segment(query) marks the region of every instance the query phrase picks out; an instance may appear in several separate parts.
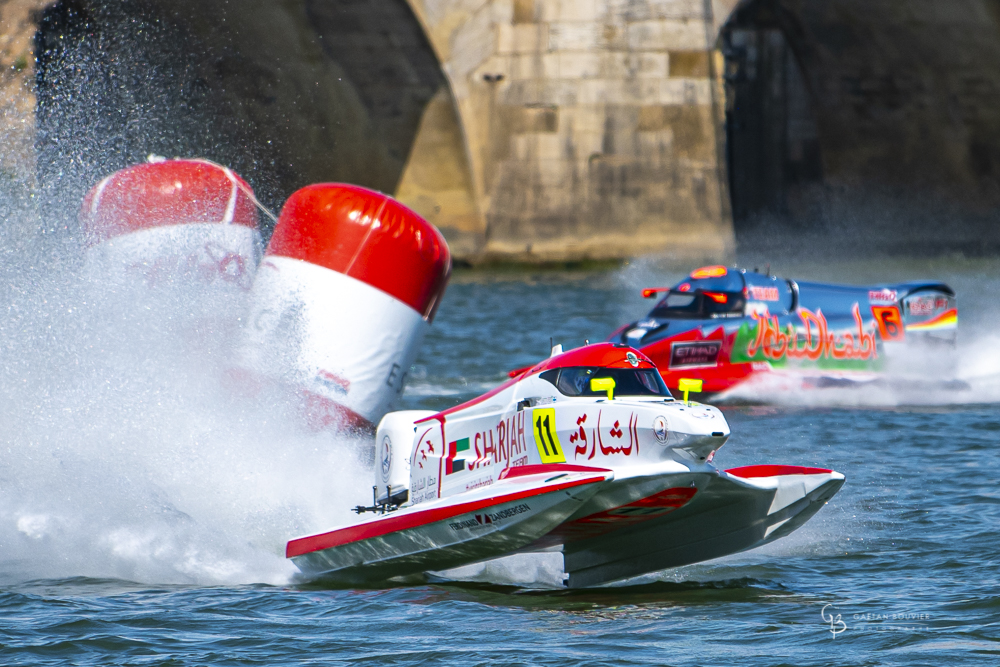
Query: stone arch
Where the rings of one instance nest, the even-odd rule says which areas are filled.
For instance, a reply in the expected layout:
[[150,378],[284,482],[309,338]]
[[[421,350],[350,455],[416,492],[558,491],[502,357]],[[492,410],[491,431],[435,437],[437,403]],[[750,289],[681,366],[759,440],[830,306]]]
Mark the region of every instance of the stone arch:
[[[102,173],[154,154],[200,154],[230,164],[251,180],[265,201],[275,207],[299,184],[341,179],[392,192],[441,227],[459,256],[476,261],[492,258],[537,261],[617,258],[665,250],[679,260],[724,259],[734,249],[724,167],[719,68],[712,51],[718,19],[735,0],[645,0],[625,4],[595,0],[296,0],[278,4],[263,0],[122,0],[6,0],[48,6],[39,21],[36,146],[44,200],[56,203],[44,217],[51,226],[70,216],[81,193]],[[394,99],[382,79],[405,92]]]
[[45,7],[38,18],[36,38],[36,146],[41,184],[55,208],[72,212],[82,193],[102,175],[145,158],[146,154],[201,155],[232,166],[253,184],[264,202],[276,209],[293,190],[312,182],[345,181],[396,194],[444,228],[475,233],[479,221],[469,189],[468,167],[448,82],[419,22],[405,0],[363,0],[356,2],[242,0],[238,3],[198,0],[128,0],[112,3],[89,0],[60,0]]
[[679,261],[720,260],[732,256],[733,238],[722,156],[721,80],[713,50],[718,23],[714,17],[727,15],[737,0],[642,0],[626,3],[595,0],[410,0],[449,76],[467,143],[475,193],[486,224],[482,257],[536,261],[618,258],[650,253],[666,253]]

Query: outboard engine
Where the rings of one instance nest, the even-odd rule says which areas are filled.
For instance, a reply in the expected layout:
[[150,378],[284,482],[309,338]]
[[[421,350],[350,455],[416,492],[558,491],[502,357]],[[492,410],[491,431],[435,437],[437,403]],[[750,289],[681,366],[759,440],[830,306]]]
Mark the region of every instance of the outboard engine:
[[390,412],[379,423],[375,443],[375,456],[374,485],[376,489],[376,502],[395,505],[401,504],[408,499],[410,484],[410,470],[415,431],[415,422],[436,414],[434,411],[416,410]]

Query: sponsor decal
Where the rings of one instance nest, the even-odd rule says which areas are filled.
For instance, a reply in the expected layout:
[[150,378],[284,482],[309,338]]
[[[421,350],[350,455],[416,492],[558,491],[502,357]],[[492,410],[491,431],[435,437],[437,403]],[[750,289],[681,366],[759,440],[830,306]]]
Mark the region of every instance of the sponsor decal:
[[475,458],[466,460],[464,464],[466,470],[475,470],[485,466],[500,465],[504,467],[511,467],[511,462],[515,457],[522,458],[527,452],[527,446],[525,438],[525,412],[521,412],[501,420],[495,426],[486,431],[476,432],[472,437],[472,446]]
[[775,286],[761,287],[763,286],[749,286],[749,295],[753,300],[762,301],[778,301],[780,297],[778,288]]
[[530,511],[530,507],[526,504],[519,504],[517,506],[486,515],[491,521],[496,522]]
[[871,309],[878,326],[879,331],[884,341],[903,341],[905,338],[905,333],[900,312],[898,306],[872,306]]
[[630,351],[626,353],[626,358],[632,367],[637,367],[639,363],[639,360],[636,354]]
[[395,389],[397,394],[401,393],[405,385],[407,376],[407,372],[400,372],[403,368],[397,363],[393,363],[388,374],[386,381],[386,385]]
[[[588,415],[583,415],[576,421],[578,430],[570,434],[569,439],[570,443],[575,444],[574,459],[586,455],[587,460],[593,459],[598,452],[604,456],[619,454],[626,456],[639,453],[638,432],[637,427],[638,417],[635,413],[631,413],[627,427],[623,430],[620,421],[616,420],[609,430],[609,444],[605,445],[601,431],[601,421],[602,411],[599,411],[596,427],[592,428],[589,439],[584,426]],[[623,443],[612,444],[610,439],[623,440],[626,432],[629,436],[627,445]]]
[[418,440],[419,444],[414,451],[413,458],[411,462],[411,467],[415,466],[420,469],[424,469],[425,464],[428,463],[428,455],[434,456],[435,452],[435,448],[431,438],[427,437],[432,429],[427,429]]
[[460,522],[454,522],[449,524],[450,528],[456,531],[464,529],[474,528],[478,528],[482,525],[481,521],[477,521],[474,517]]
[[410,498],[413,503],[417,503],[423,500],[433,499],[437,497],[436,492],[437,478],[433,477],[424,477],[412,480],[411,479]]
[[905,303],[908,314],[921,316],[933,314],[935,312],[946,309],[948,305],[948,299],[944,297],[923,296],[907,299]]
[[350,382],[349,380],[327,370],[319,370],[316,377],[324,387],[338,394],[346,396],[350,389]]
[[381,449],[381,473],[383,481],[388,482],[390,476],[392,459],[392,449],[390,436],[386,435],[382,440]]
[[881,290],[870,290],[868,295],[870,303],[895,303],[897,300],[897,291],[891,289],[885,288]]
[[713,367],[717,365],[718,359],[722,346],[722,341],[714,341],[705,340],[689,342],[678,342],[672,343],[668,369],[700,367]]
[[668,424],[667,419],[663,416],[657,416],[653,422],[653,432],[658,442],[665,443],[668,436]]
[[799,315],[804,327],[803,335],[799,335],[794,325],[790,322],[783,330],[779,324],[778,317],[773,315],[769,318],[757,317],[757,334],[747,343],[746,354],[753,359],[759,352],[766,360],[777,360],[786,358],[797,359],[871,360],[877,358],[875,333],[866,331],[860,313],[859,305],[855,303],[852,311],[857,327],[855,331],[838,334],[829,332],[826,319],[820,310],[813,312],[804,308],[799,309]]
[[421,432],[416,439],[416,444],[411,455],[410,498],[413,503],[438,497],[439,493],[440,469],[444,446],[441,439],[441,430],[435,427],[430,427]]
[[191,275],[211,284],[217,278],[224,282],[233,283],[245,289],[249,289],[253,281],[253,272],[247,265],[242,255],[214,242],[208,242],[199,250],[186,256],[178,254],[158,257],[151,261],[131,262],[124,267],[128,274],[140,276],[151,288],[168,282],[178,275]]
[[529,512],[531,508],[528,504],[524,503],[502,510],[475,515],[471,518],[462,521],[450,523],[449,527],[456,531],[464,529],[476,529],[495,524],[523,513]]
[[565,463],[565,457],[558,438],[555,421],[555,408],[547,408],[543,409],[535,408],[532,415],[533,423],[533,432],[536,444],[542,463]]
[[473,482],[465,484],[465,490],[467,491],[476,489],[492,485],[494,481],[492,477],[484,477]]
[[465,460],[456,458],[459,454],[470,451],[470,439],[467,437],[448,443],[448,454],[445,463],[445,474],[450,475],[465,470]]

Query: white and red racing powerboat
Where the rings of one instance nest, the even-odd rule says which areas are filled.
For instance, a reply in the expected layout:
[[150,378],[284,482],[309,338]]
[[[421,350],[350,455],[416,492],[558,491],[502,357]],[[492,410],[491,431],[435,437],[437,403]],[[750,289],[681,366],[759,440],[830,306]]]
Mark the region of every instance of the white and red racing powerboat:
[[711,461],[731,433],[723,414],[713,407],[673,399],[653,363],[639,351],[623,344],[601,343],[563,353],[557,345],[552,356],[484,395],[443,412],[409,411],[389,413],[380,423],[376,437],[376,496],[373,506],[356,508],[378,514],[360,523],[289,541],[285,553],[305,574],[346,583],[375,583],[397,576],[442,570],[520,552],[561,550],[568,588],[592,586],[750,549],[789,534],[816,513],[842,486],[845,476],[829,469],[767,464],[720,471]]

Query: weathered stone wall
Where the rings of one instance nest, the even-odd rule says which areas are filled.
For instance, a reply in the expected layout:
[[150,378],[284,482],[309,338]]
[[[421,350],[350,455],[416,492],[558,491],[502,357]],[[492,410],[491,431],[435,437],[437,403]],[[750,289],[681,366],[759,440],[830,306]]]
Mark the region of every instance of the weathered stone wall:
[[466,138],[476,200],[482,217],[480,254],[486,257],[532,259],[606,258],[665,251],[681,256],[724,257],[734,250],[722,149],[720,68],[712,50],[716,32],[712,3],[701,0],[656,0],[628,2],[613,0],[412,0],[449,78]]
[[[708,48],[715,31],[703,0],[673,0],[639,3],[502,0],[437,1],[408,0],[421,24],[414,21],[403,0],[370,0],[355,3],[247,0],[235,8],[223,2],[63,0],[58,4],[35,2],[33,8],[49,7],[41,19],[37,132],[25,131],[21,145],[4,151],[29,174],[34,140],[45,198],[67,212],[86,188],[103,174],[144,158],[146,154],[202,155],[230,164],[253,182],[266,201],[276,206],[294,189],[309,182],[340,179],[392,192],[443,228],[460,258],[538,260],[620,257],[665,249],[681,255],[722,256],[733,250],[719,148],[718,82]],[[36,96],[23,84],[15,95],[18,121],[29,127]],[[23,12],[19,38],[26,44],[34,30],[31,17]],[[35,78],[30,57],[21,84]]]
[[[24,204],[32,190],[70,216],[83,191],[103,174],[142,159],[148,154],[203,155],[234,166],[276,208],[294,190],[310,182],[341,180],[389,191],[442,228],[460,258],[539,261],[618,257],[661,251],[685,260],[728,257],[734,246],[730,181],[741,245],[772,242],[757,222],[780,218],[788,237],[821,232],[842,239],[865,237],[861,246],[927,252],[1000,250],[1000,10],[988,0],[894,2],[890,0],[520,0],[170,0],[0,0],[0,207]],[[37,28],[41,47],[36,72],[32,41]],[[747,64],[759,55],[771,65]],[[736,80],[752,70],[757,81]]]
[[34,58],[33,39],[39,12],[48,0],[0,0],[0,89],[0,220],[13,219],[16,211],[23,210],[35,184],[35,157],[33,146],[35,132],[34,111]]

